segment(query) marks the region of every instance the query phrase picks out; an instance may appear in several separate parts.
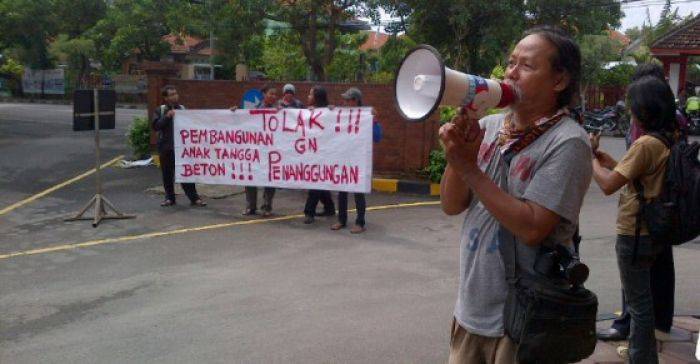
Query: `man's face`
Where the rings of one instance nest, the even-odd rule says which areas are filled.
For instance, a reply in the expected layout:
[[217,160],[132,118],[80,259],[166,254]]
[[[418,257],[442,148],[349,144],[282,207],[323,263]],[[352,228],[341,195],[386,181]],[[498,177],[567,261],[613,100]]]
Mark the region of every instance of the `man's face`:
[[179,100],[179,96],[176,89],[168,89],[168,94],[165,98],[166,103],[169,104],[177,104]]
[[352,98],[348,99],[343,99],[344,105],[346,107],[357,107],[359,103],[358,102],[356,99]]
[[289,104],[290,103],[292,102],[294,98],[294,94],[290,92],[286,92],[283,97],[284,102]]
[[274,104],[277,100],[278,98],[277,94],[277,90],[273,88],[272,88],[268,90],[267,91],[264,96],[264,102],[266,105],[270,105]]
[[510,55],[505,75],[506,82],[513,84],[522,93],[519,102],[513,108],[523,107],[549,110],[556,106],[556,96],[565,89],[568,83],[568,79],[565,74],[552,70],[551,59],[556,51],[555,47],[544,38],[538,35],[529,35],[521,40]]

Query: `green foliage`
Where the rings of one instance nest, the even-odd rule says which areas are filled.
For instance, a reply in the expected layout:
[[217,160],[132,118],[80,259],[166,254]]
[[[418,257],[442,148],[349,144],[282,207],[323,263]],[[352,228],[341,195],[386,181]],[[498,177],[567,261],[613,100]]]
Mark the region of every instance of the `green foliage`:
[[386,71],[375,72],[371,73],[366,77],[366,81],[370,83],[387,84],[393,83],[395,78],[395,73]]
[[14,49],[14,53],[19,61],[33,68],[42,69],[48,68],[53,65],[48,50],[48,39],[55,34],[57,27],[57,20],[53,12],[52,0],[0,0],[0,33],[3,43],[8,47]]
[[105,68],[109,70],[117,70],[122,60],[136,54],[146,60],[157,60],[168,52],[170,46],[162,40],[162,36],[178,31],[182,17],[181,13],[190,10],[189,2],[182,1],[150,0],[115,0],[107,11],[106,17],[102,19],[88,32],[88,36],[95,42],[100,60]]
[[357,0],[336,1],[332,0],[296,0],[292,2],[284,1],[275,1],[271,7],[268,15],[272,20],[289,24],[291,31],[297,35],[305,58],[310,70],[311,75],[314,80],[324,81],[328,79],[328,69],[336,55],[336,50],[341,42],[339,35],[353,31],[341,27],[342,22],[359,16],[373,13],[365,6],[368,2]]
[[358,80],[360,74],[365,74],[367,70],[367,66],[363,59],[367,54],[358,49],[367,39],[367,33],[359,33],[357,34],[343,34],[338,37],[338,44],[333,59],[327,68],[327,80],[334,82],[350,82]]
[[214,47],[217,53],[216,63],[231,71],[235,70],[235,65],[239,63],[248,63],[262,56],[264,22],[265,14],[271,5],[271,0],[207,0],[204,4],[197,6],[198,13],[196,21],[181,20],[183,24],[193,23],[193,33],[207,40],[212,30],[215,38]]
[[628,64],[622,64],[612,68],[608,70],[601,70],[597,77],[596,84],[600,86],[625,86],[630,83],[631,76],[633,75],[636,67]]
[[140,158],[150,153],[150,129],[149,120],[145,117],[135,117],[131,125],[127,135],[127,141],[132,150],[135,157]]
[[284,32],[262,38],[262,57],[251,61],[251,67],[264,72],[268,78],[278,81],[295,80],[305,80],[308,70],[301,48],[298,44],[297,36],[290,32]]
[[440,149],[431,151],[429,155],[429,165],[422,171],[429,176],[431,182],[436,183],[440,183],[442,177],[444,173],[447,163],[444,150],[443,151],[442,146]]
[[377,0],[391,14],[401,17],[401,21],[392,25],[392,29],[405,30],[416,41],[433,45],[443,54],[447,64],[453,68],[477,74],[486,74],[501,61],[515,42],[521,37],[522,31],[532,26],[542,24],[558,25],[568,30],[575,35],[598,33],[618,25],[621,17],[620,2],[613,0],[602,0],[591,6],[590,1],[572,0],[508,0],[500,1],[478,0],[463,1],[441,0],[407,0],[399,2],[391,0]]
[[490,76],[490,78],[494,79],[503,80],[505,77],[505,67],[499,64],[497,64],[492,70]]
[[417,43],[408,37],[404,36],[403,37],[391,36],[378,53],[378,72],[388,72],[392,74],[396,72],[398,66],[409,50],[415,47]]
[[605,63],[620,58],[616,52],[617,42],[612,40],[606,35],[584,35],[579,42],[581,53],[582,62],[581,83],[581,97],[584,97],[587,87],[601,78],[600,74],[604,71],[602,67]]
[[449,122],[456,116],[459,109],[457,107],[447,106],[443,106],[439,108],[440,116],[440,125],[442,125],[448,122]]
[[8,75],[17,79],[21,79],[24,71],[24,67],[20,63],[13,59],[9,57],[4,64],[0,65],[0,74],[4,75]]

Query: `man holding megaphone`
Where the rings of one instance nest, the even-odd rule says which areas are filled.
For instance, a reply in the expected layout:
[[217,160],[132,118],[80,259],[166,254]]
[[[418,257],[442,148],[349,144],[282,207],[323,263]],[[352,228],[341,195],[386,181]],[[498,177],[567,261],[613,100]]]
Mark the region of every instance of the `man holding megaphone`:
[[450,363],[514,363],[520,352],[504,322],[504,311],[509,285],[510,272],[532,274],[540,246],[555,246],[560,244],[573,250],[572,241],[583,199],[591,180],[591,148],[585,132],[567,113],[578,87],[581,69],[579,48],[565,32],[551,27],[538,27],[528,31],[515,47],[509,58],[504,85],[517,91],[517,99],[509,100],[510,108],[506,114],[491,115],[478,121],[478,108],[461,107],[462,112],[449,123],[442,126],[439,132],[448,163],[441,184],[441,206],[446,215],[455,215],[466,211],[460,244],[460,281],[452,328]]

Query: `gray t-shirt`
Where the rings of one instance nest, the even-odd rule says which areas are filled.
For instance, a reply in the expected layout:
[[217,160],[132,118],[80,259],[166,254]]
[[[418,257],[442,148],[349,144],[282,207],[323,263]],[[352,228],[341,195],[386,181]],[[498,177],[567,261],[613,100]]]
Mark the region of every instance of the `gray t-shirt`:
[[[531,201],[558,214],[562,219],[542,244],[550,245],[561,243],[570,246],[572,237],[578,223],[578,215],[592,176],[591,150],[587,134],[574,120],[565,117],[512,159],[508,166],[503,159],[498,144],[498,133],[504,121],[505,113],[481,118],[480,123],[485,135],[478,156],[479,166],[499,187],[518,199]],[[516,243],[516,238],[497,221],[474,195],[468,208],[463,225],[460,244],[460,283],[454,315],[460,325],[474,334],[491,337],[503,336],[503,310],[507,292],[506,271],[505,264],[511,261],[515,243],[517,248],[518,270],[532,272],[538,247],[529,247],[521,243]]]

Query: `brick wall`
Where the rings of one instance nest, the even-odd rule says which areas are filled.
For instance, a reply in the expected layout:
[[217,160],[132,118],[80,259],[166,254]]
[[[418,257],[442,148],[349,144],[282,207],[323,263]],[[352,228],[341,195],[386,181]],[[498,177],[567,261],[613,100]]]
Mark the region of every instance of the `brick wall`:
[[[374,174],[405,174],[412,175],[427,165],[429,152],[437,145],[437,132],[439,127],[436,114],[424,123],[408,123],[398,115],[395,109],[393,85],[365,84],[343,84],[319,83],[327,89],[331,104],[341,104],[341,93],[350,87],[357,87],[362,90],[365,105],[374,107],[383,129],[384,139],[379,143],[374,145]],[[224,80],[207,81],[172,79],[162,77],[167,73],[161,72],[156,74],[149,73],[148,111],[150,116],[161,101],[160,88],[167,84],[173,85],[179,90],[180,102],[189,109],[206,109],[227,108],[235,104],[239,104],[245,91],[251,88],[260,88],[264,82],[240,82]],[[297,97],[306,104],[306,97],[314,83],[306,82],[294,82],[297,92]],[[277,87],[280,93],[284,83],[272,83]],[[152,145],[156,142],[152,134]]]

